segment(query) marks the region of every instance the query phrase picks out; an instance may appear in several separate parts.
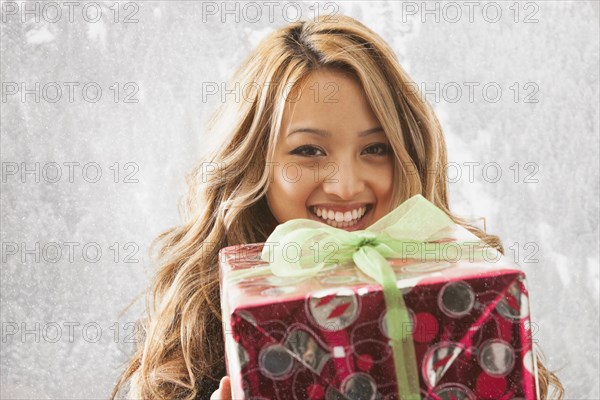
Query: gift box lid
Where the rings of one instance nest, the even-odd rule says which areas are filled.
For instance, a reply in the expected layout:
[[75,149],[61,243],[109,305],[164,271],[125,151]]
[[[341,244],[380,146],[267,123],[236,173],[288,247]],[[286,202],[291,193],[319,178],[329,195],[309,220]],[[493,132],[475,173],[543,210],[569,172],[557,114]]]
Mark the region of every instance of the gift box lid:
[[[380,285],[371,278],[360,271],[353,262],[335,264],[325,268],[315,276],[307,278],[279,277],[269,273],[247,278],[235,283],[229,281],[230,272],[269,266],[268,262],[262,260],[260,256],[265,243],[252,243],[254,244],[236,245],[223,248],[219,254],[220,266],[220,285],[223,292],[223,285],[228,285],[228,297],[232,300],[243,298],[244,307],[260,306],[273,302],[274,297],[281,301],[294,301],[304,298],[307,293],[334,287],[351,287],[356,291],[370,291],[379,289]],[[418,285],[430,285],[447,282],[505,275],[524,275],[520,267],[504,257],[494,260],[479,260],[459,259],[450,255],[443,259],[423,261],[409,258],[388,260],[396,275],[398,289],[408,289]]]

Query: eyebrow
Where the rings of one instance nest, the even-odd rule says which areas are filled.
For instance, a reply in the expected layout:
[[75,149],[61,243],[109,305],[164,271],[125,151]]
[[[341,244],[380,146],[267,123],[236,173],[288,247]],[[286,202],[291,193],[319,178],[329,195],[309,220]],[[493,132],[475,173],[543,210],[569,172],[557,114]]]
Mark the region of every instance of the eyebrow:
[[[296,128],[287,134],[286,137],[288,137],[293,134],[302,132],[306,133],[313,134],[325,137],[329,137],[332,135],[331,132],[324,130],[313,128]],[[359,131],[358,136],[361,137],[381,132],[384,132],[381,127],[376,127],[360,132]]]

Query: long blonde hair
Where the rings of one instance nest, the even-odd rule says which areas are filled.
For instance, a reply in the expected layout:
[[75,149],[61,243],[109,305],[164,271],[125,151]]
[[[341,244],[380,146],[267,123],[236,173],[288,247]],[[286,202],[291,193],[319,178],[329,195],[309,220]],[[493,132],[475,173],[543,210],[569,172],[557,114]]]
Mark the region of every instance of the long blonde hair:
[[[270,168],[264,168],[272,158],[290,85],[300,84],[313,71],[325,68],[350,73],[360,82],[375,114],[389,139],[395,155],[394,207],[414,194],[421,194],[491,246],[503,251],[499,238],[485,233],[449,211],[445,167],[447,161],[446,146],[441,127],[432,109],[414,89],[414,84],[398,62],[392,50],[380,36],[353,18],[337,15],[292,23],[272,33],[255,48],[232,77],[229,88],[239,84],[245,90],[242,102],[224,102],[208,123],[208,136],[222,140],[222,145],[197,164],[187,176],[189,190],[180,209],[184,223],[161,234],[152,245],[159,245],[157,258],[160,268],[153,280],[147,303],[147,314],[140,322],[142,335],[136,351],[113,391],[113,399],[133,376],[137,377],[137,395],[143,399],[206,398],[217,388],[219,379],[225,374],[223,337],[220,304],[218,250],[224,246],[265,241],[276,224],[265,199],[270,180]],[[558,398],[563,398],[563,388],[556,376],[545,368],[536,353],[542,399],[547,398],[551,384],[558,390]]]

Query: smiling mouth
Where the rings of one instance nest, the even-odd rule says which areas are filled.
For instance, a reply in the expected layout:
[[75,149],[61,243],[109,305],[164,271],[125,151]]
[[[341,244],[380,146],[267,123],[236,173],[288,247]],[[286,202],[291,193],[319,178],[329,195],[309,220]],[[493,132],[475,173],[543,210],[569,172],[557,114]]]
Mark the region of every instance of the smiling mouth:
[[373,208],[373,204],[369,204],[355,210],[344,212],[336,212],[319,207],[313,206],[309,208],[310,212],[314,218],[333,227],[342,229],[351,228],[357,228],[363,225],[362,223],[365,217]]

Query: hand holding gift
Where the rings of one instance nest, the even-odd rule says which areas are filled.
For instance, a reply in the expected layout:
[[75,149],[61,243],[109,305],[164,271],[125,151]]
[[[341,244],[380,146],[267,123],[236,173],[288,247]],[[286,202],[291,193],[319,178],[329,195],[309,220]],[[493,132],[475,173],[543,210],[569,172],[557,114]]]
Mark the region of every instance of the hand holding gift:
[[219,389],[212,394],[210,400],[231,400],[231,393],[230,378],[227,376],[221,379]]

